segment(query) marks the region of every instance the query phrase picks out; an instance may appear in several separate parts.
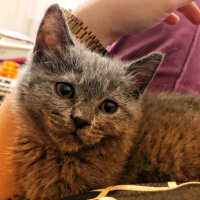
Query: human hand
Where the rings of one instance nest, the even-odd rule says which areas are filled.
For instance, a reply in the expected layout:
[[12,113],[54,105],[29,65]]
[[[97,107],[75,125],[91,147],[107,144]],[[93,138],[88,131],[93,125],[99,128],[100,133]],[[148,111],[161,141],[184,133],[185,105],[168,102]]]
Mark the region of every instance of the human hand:
[[[179,8],[178,11],[183,13],[187,19],[188,18],[193,24],[199,25],[200,23],[200,18],[199,9],[195,3],[193,2],[191,3],[190,3],[186,5]],[[169,24],[174,25],[178,23],[179,22],[179,18],[176,14],[172,13],[171,12],[170,16],[167,17],[164,21]]]
[[105,47],[115,41],[120,37],[128,34],[142,32],[164,21],[169,24],[177,24],[179,20],[178,16],[173,13],[173,11],[177,10],[183,13],[192,23],[196,24],[200,24],[200,11],[196,5],[192,0],[108,0],[104,1],[100,0],[85,0],[77,9],[72,12],[92,29],[95,34]]

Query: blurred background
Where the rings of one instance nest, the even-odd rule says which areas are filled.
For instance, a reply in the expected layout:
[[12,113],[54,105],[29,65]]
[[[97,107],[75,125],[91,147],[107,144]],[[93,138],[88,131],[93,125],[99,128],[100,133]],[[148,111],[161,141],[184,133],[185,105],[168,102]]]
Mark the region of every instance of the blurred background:
[[0,29],[4,29],[21,33],[29,37],[33,40],[35,40],[35,38],[38,26],[45,11],[50,4],[57,3],[61,6],[65,8],[68,8],[73,9],[77,7],[79,3],[83,1],[84,0],[0,0],[0,6],[1,10],[0,19]]

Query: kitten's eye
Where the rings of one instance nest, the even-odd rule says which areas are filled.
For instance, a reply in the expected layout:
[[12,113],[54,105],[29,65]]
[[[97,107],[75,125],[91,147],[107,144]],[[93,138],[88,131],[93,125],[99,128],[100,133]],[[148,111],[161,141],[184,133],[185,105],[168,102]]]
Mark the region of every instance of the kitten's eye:
[[58,82],[60,83],[56,83],[56,90],[59,96],[66,98],[73,98],[74,96],[74,89],[71,84],[66,83],[62,82]]
[[115,102],[108,100],[104,101],[100,106],[100,109],[104,112],[108,114],[112,114],[116,112],[118,108],[118,106]]

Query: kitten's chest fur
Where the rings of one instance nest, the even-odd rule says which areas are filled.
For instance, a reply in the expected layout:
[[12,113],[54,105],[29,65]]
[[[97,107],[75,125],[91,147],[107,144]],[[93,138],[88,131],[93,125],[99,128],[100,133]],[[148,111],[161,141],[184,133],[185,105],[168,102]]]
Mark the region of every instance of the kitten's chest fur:
[[19,149],[16,150],[14,157],[18,164],[16,170],[19,183],[23,186],[23,190],[26,191],[26,196],[32,199],[37,199],[39,193],[41,200],[47,196],[51,199],[55,199],[64,197],[97,188],[102,188],[119,183],[120,174],[124,168],[130,147],[122,146],[121,141],[115,141],[111,139],[107,141],[102,141],[102,143],[98,146],[83,149],[79,152],[73,153],[68,153],[60,152],[56,146],[54,147],[50,144],[32,140],[23,133],[18,139]]

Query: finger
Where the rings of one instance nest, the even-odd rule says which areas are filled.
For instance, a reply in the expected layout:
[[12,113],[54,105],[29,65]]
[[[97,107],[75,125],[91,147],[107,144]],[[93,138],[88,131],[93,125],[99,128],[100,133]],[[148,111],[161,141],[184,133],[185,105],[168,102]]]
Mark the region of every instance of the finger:
[[194,2],[190,3],[178,9],[178,11],[179,11],[185,15],[185,17],[186,17],[193,23],[197,25],[199,25],[200,23],[200,10]]
[[163,21],[166,23],[171,25],[175,25],[179,22],[179,18],[176,14],[172,13]]

